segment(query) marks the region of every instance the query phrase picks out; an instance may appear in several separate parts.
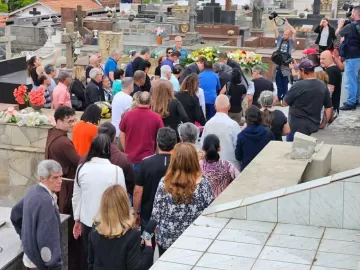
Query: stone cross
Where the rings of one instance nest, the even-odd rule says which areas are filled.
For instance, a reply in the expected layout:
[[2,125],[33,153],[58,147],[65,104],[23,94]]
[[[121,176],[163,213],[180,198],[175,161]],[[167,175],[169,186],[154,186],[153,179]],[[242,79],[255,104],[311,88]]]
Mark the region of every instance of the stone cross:
[[62,34],[62,43],[66,44],[66,68],[69,69],[73,69],[74,65],[73,51],[74,51],[74,43],[77,37],[77,35],[74,31],[74,23],[72,22],[67,22],[66,25],[66,33]]
[[15,40],[16,40],[16,38],[15,36],[11,36],[10,29],[9,25],[8,27],[7,25],[5,28],[5,35],[2,37],[0,37],[0,42],[5,42],[6,56],[6,60],[11,59],[11,42]]
[[29,11],[29,14],[34,16],[41,15],[41,13],[39,10],[38,12],[36,8],[32,8],[34,9],[31,11]]
[[82,10],[82,6],[78,5],[76,11],[74,11],[74,17],[76,20],[76,28],[79,32],[83,27],[83,17],[84,19],[87,15],[87,12]]
[[320,15],[320,10],[321,0],[314,0],[313,7],[313,14],[316,15]]

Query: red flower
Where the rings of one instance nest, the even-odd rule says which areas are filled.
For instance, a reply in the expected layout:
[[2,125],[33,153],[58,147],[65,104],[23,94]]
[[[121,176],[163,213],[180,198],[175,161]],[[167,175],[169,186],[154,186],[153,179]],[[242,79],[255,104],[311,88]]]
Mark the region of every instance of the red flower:
[[14,95],[16,101],[20,104],[25,104],[25,101],[27,97],[27,87],[24,85],[23,85],[19,86],[20,87],[14,89],[13,95]]
[[41,106],[45,104],[44,89],[41,87],[37,89],[30,92],[28,96],[29,96],[29,99],[32,105],[37,106]]
[[200,51],[198,54],[201,55],[204,53]]

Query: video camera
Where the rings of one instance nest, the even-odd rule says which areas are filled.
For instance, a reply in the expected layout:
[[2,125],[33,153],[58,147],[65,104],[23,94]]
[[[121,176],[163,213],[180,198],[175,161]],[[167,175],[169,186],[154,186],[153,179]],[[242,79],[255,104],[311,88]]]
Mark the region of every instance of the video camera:
[[285,22],[285,19],[281,18],[276,11],[272,11],[269,15],[269,20],[274,20],[277,26],[279,26],[280,25],[278,21],[277,22],[276,18],[280,19],[283,23],[282,24],[286,23]]
[[346,15],[345,13],[347,20],[345,20],[344,25],[344,26],[350,23],[351,21],[352,9],[353,11],[354,5],[346,3],[345,3],[342,8],[345,12],[346,10]]

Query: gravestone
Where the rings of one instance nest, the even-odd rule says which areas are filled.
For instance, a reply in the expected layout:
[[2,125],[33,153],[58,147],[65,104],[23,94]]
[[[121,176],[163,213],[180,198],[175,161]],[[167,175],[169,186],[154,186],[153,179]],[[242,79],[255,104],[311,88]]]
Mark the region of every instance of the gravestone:
[[0,42],[5,42],[6,58],[7,60],[11,59],[12,52],[11,51],[11,42],[17,39],[15,38],[17,37],[11,36],[10,31],[10,27],[8,26],[6,27],[5,28],[5,33],[4,37],[0,37]]
[[71,70],[74,68],[74,59],[73,55],[74,49],[74,43],[77,36],[77,35],[74,31],[74,23],[72,22],[67,22],[66,25],[66,33],[63,33],[62,36],[62,43],[65,43],[66,45],[66,69]]
[[196,7],[196,0],[190,0],[189,3],[190,7],[189,18],[189,32],[187,32],[185,33],[185,37],[183,41],[183,45],[188,46],[200,43],[202,40],[202,39],[198,32],[196,32],[195,27],[197,23],[197,13],[195,9]]
[[49,58],[51,56],[55,53],[55,45],[52,40],[52,36],[54,32],[54,29],[49,25],[45,28],[45,32],[48,38],[44,46],[34,52],[34,56],[35,55],[42,58],[43,59]]
[[197,16],[197,23],[200,24],[228,24],[235,25],[235,16],[236,12],[233,10],[222,10],[220,4],[215,2],[215,0],[211,0],[211,2],[204,5],[203,9],[196,10]]
[[321,15],[320,12],[321,0],[314,0],[313,9],[313,14],[308,14],[307,17],[309,19],[318,19],[320,20],[325,17],[325,15]]
[[119,32],[105,31],[99,33],[99,40],[98,38],[100,52],[103,58],[106,59],[110,56],[111,52],[116,49],[123,51],[123,33]]

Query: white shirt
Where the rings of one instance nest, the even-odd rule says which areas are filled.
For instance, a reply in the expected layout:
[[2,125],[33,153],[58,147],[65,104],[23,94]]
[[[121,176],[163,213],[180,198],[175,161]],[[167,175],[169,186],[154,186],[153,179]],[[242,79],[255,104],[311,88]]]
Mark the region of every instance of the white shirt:
[[199,97],[199,102],[204,114],[205,117],[206,115],[206,109],[205,100],[204,91],[203,89],[199,87],[197,93],[196,92],[198,99]]
[[327,46],[327,43],[329,35],[329,27],[325,27],[327,28],[323,28],[321,34],[319,44],[319,46]]
[[171,74],[171,77],[169,81],[172,83],[174,91],[177,92],[180,90],[180,86],[179,81],[175,76],[174,74]]
[[[123,170],[119,167],[110,163],[109,159],[97,158],[93,157],[90,162],[87,162],[83,165],[78,173],[78,183],[75,176],[74,188],[72,202],[74,216],[74,220],[79,220],[88,227],[92,227],[94,217],[98,214],[101,198],[105,190],[109,187],[115,184],[119,184],[126,189]],[[117,167],[118,176],[116,180],[116,169]]]
[[205,137],[210,134],[215,134],[219,138],[221,151],[219,152],[220,158],[228,161],[233,163],[237,167],[239,167],[239,163],[235,157],[235,149],[238,135],[241,131],[239,124],[233,120],[226,114],[217,112],[214,117],[211,118],[206,124],[204,128],[201,140],[201,145],[202,145]]
[[132,101],[132,97],[122,91],[121,91],[114,96],[112,103],[112,118],[111,123],[115,126],[116,130],[116,137],[119,137],[120,132],[119,127],[123,113],[131,107]]

